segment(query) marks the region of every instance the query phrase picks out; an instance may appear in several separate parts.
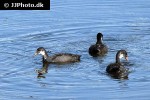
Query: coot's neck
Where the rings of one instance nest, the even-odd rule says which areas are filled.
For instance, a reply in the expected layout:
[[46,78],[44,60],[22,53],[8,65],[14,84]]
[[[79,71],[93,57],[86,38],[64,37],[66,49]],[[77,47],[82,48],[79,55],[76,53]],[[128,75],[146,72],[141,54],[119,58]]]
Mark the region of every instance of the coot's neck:
[[96,44],[102,44],[103,43],[102,38],[103,37],[98,38],[100,37],[97,37],[97,41]]
[[48,57],[48,55],[46,51],[45,52],[44,56],[43,54],[44,59],[47,59]]
[[116,63],[120,63],[120,57],[119,59],[120,53],[117,53],[116,56]]

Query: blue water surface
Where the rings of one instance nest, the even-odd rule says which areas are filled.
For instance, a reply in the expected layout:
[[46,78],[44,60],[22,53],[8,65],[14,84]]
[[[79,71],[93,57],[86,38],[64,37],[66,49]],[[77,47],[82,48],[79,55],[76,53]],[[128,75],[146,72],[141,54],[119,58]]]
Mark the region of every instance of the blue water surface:
[[[8,11],[1,10],[0,13],[0,83],[0,100],[149,100],[150,98],[150,26],[150,0],[129,0],[131,1],[123,0],[78,0],[51,0],[51,10],[39,11],[40,10],[34,11],[33,10],[27,11],[16,10],[12,11],[6,10]],[[47,73],[41,78],[37,77],[37,71],[42,68],[41,56],[33,57],[33,55],[36,49],[41,46],[46,48],[46,50],[52,52],[48,54],[53,54],[63,52],[78,54],[82,55],[81,62],[63,65],[49,65]],[[108,76],[105,71],[107,65],[115,61],[116,52],[121,49],[124,49],[128,51],[129,61],[125,64],[130,70],[129,79],[127,80],[114,79]],[[104,36],[104,42],[109,48],[109,52],[105,57],[99,58],[93,58],[88,53],[88,49],[90,45],[95,43],[96,39],[96,35],[98,32],[102,32]]]

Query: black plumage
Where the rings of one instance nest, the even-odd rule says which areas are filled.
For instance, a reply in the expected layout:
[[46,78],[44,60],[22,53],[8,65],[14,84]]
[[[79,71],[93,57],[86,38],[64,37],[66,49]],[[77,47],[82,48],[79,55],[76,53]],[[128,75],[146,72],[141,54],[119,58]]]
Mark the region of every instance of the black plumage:
[[43,56],[43,61],[45,61],[51,63],[64,63],[75,62],[79,62],[80,60],[81,55],[66,53],[61,53],[50,56],[49,57],[46,51],[43,47],[40,47],[36,50],[35,55],[40,54]]
[[108,49],[106,45],[104,44],[103,43],[103,37],[102,33],[98,33],[97,36],[97,40],[96,44],[90,46],[89,50],[89,54],[92,56],[101,56],[107,53],[108,51]]
[[121,64],[120,60],[123,56],[126,60],[128,60],[128,56],[126,51],[124,50],[119,50],[116,55],[116,62],[114,63],[109,64],[106,69],[107,73],[109,73],[112,77],[116,78],[120,78],[118,79],[123,78],[125,79],[129,77],[128,76],[129,70],[128,72],[129,69],[124,67],[122,63]]

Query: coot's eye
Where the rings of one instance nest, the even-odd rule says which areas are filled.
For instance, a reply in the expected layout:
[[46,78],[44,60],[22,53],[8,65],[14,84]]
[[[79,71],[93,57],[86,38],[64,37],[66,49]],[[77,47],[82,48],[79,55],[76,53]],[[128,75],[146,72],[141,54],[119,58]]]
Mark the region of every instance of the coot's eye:
[[37,51],[40,51],[38,48]]

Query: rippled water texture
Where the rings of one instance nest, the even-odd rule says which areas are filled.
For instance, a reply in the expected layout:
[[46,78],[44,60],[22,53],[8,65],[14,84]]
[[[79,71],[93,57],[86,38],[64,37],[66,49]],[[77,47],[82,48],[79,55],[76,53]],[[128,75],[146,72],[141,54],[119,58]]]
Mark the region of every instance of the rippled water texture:
[[[102,100],[134,100],[150,100],[150,24],[150,0],[129,0],[131,1],[123,0],[77,0],[51,0],[51,11],[0,11],[0,77],[0,100]],[[78,54],[82,55],[81,62],[77,63],[62,65],[48,65],[48,71],[41,77],[37,77],[37,70],[45,70],[42,64],[40,55],[35,57],[33,55],[36,49],[41,46],[46,48],[47,51],[52,51],[48,54],[54,54],[60,52],[65,52]],[[124,80],[114,79],[108,76],[105,71],[107,65],[115,61],[115,55],[118,49],[124,49],[128,51],[129,61],[125,62],[125,66],[129,68],[131,72],[128,80]],[[98,32],[102,32],[104,36],[104,42],[109,48],[109,52],[105,57],[99,58],[93,58],[88,53],[88,49],[91,44],[95,43],[96,39],[96,35]]]

